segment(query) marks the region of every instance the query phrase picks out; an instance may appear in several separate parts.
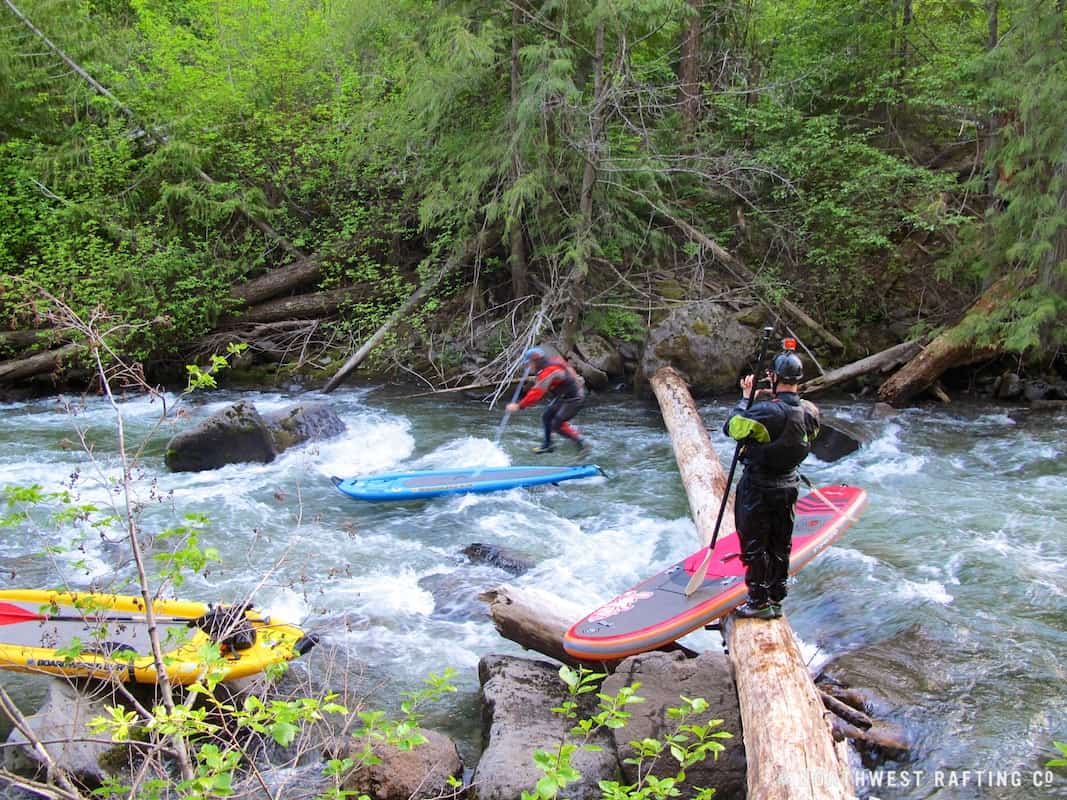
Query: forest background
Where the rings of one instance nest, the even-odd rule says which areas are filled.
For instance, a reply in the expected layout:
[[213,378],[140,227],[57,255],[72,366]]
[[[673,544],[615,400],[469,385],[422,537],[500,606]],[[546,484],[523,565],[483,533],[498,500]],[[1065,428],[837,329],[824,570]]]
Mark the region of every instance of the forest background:
[[[847,346],[840,363],[954,322],[965,307],[1005,275],[1013,290],[969,335],[1032,366],[1061,368],[1067,314],[1067,56],[1064,0],[513,0],[509,2],[372,0],[1,0],[0,15],[0,301],[7,358],[63,342],[40,313],[45,290],[86,320],[105,312],[127,325],[111,329],[111,345],[160,375],[241,340],[272,365],[330,373],[420,286],[425,291],[372,355],[374,367],[414,372],[440,385],[484,377],[517,338],[548,335],[567,348],[582,331],[635,342],[673,305],[711,297],[741,307],[793,300]],[[270,300],[256,289],[274,280]]]

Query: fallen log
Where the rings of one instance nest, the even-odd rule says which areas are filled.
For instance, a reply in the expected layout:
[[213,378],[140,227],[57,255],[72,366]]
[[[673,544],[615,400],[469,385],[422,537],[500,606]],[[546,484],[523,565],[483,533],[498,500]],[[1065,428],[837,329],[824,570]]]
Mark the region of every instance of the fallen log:
[[258,304],[221,321],[221,325],[277,322],[285,320],[298,320],[319,319],[335,315],[346,301],[365,296],[366,291],[365,287],[349,287],[340,289],[296,295]]
[[[651,376],[650,385],[659,403],[664,421],[671,438],[672,445],[700,542],[705,547],[711,542],[722,499],[729,491],[724,470],[711,445],[708,434],[684,379],[678,371],[671,367],[662,367]],[[729,497],[723,519],[732,531],[732,498]]]
[[[618,662],[584,662],[576,659],[565,651],[562,644],[563,636],[572,624],[585,616],[589,610],[544,591],[532,588],[521,589],[511,585],[501,585],[482,593],[478,598],[488,603],[490,617],[500,635],[520,645],[525,649],[534,651],[571,666],[585,666],[599,672],[613,673]],[[698,653],[676,643],[662,649],[668,651],[679,650],[694,658]]]
[[323,394],[334,390],[352,370],[356,368],[362,361],[383,339],[396,322],[403,318],[420,303],[427,293],[431,291],[439,282],[446,275],[459,265],[465,262],[483,248],[488,238],[488,233],[483,231],[480,235],[459,253],[448,259],[435,276],[418,287],[386,320],[370,338],[342,366],[327,382],[322,389]]
[[875,371],[886,372],[909,360],[921,350],[922,344],[920,340],[909,340],[814,378],[802,384],[799,390],[807,396],[856,379]]
[[902,407],[919,394],[932,386],[946,370],[979,362],[997,356],[1002,351],[998,345],[978,345],[967,332],[981,317],[987,317],[1015,296],[1019,288],[1017,280],[1011,275],[1002,278],[988,288],[966,313],[959,323],[937,336],[904,366],[883,383],[878,392],[878,399],[896,408]]
[[247,306],[254,306],[276,296],[316,282],[321,274],[321,261],[318,257],[312,256],[295,261],[284,267],[279,268],[259,277],[232,287],[231,296]]
[[747,762],[747,797],[752,800],[851,800],[855,794],[844,744],[835,740],[832,727],[786,617],[774,620],[737,619],[731,615],[724,620],[723,631],[736,681]]
[[11,383],[51,372],[59,369],[65,361],[83,349],[81,344],[71,343],[55,350],[45,351],[26,358],[9,360],[0,363],[0,383]]

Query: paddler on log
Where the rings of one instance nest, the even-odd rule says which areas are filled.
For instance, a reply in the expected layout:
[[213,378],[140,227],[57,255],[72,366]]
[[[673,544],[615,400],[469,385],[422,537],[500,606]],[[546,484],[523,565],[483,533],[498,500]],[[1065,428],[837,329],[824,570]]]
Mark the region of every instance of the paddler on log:
[[740,558],[746,569],[747,601],[734,612],[741,618],[774,619],[782,615],[781,606],[786,596],[791,544],[799,482],[798,467],[808,455],[819,430],[820,418],[818,407],[798,395],[798,385],[803,376],[803,363],[795,351],[796,341],[787,338],[766,374],[770,388],[756,390],[754,373],[745,376],[739,381],[743,396],[723,426],[724,433],[738,442],[734,457],[745,465],[735,496],[734,517],[742,548]]

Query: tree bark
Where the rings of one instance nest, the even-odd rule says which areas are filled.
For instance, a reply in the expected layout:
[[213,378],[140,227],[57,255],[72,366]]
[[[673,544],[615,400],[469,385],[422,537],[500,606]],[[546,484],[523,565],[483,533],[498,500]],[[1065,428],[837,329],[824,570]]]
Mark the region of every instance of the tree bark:
[[316,282],[321,274],[321,260],[317,257],[314,256],[300,259],[286,266],[274,270],[262,276],[235,286],[231,290],[231,296],[250,306],[255,305],[294,289]]
[[686,131],[693,131],[700,117],[701,99],[700,64],[700,38],[702,23],[701,9],[705,0],[688,0],[689,14],[682,33],[681,52],[678,74],[681,114]]
[[875,371],[888,371],[909,360],[923,348],[920,340],[910,340],[819,376],[801,385],[800,389],[803,394],[810,395],[858,378]]
[[[529,287],[527,275],[528,268],[522,209],[520,208],[510,215],[509,224],[509,262],[512,286],[512,297],[517,300],[529,295]],[[521,92],[520,35],[524,13],[524,6],[522,0],[515,0],[512,11],[511,74],[511,112],[513,120],[512,133],[517,129],[517,117]],[[517,182],[525,171],[517,138],[513,136],[514,151],[512,156],[511,177],[513,184]]]
[[1016,276],[1008,275],[995,282],[972,306],[957,325],[936,337],[902,368],[894,374],[879,388],[878,399],[895,407],[906,405],[913,398],[933,385],[947,369],[964,366],[993,357],[1002,350],[999,346],[976,345],[965,331],[978,317],[987,316],[1005,302],[1010,301],[1019,288]]
[[847,800],[855,797],[845,743],[835,741],[831,725],[791,629],[784,617],[776,620],[737,619],[732,615],[724,619],[723,630],[737,686],[747,764],[747,797],[753,800]]
[[[500,635],[526,648],[572,666],[584,665],[598,672],[613,673],[620,661],[584,662],[577,660],[565,651],[562,644],[563,636],[572,624],[587,614],[588,610],[542,590],[531,588],[521,589],[511,585],[502,585],[482,593],[478,598],[488,603],[490,616]],[[680,650],[690,657],[695,657],[697,653],[681,645],[674,643],[661,649],[667,651]]]
[[11,383],[54,371],[60,368],[64,361],[84,348],[81,344],[71,343],[55,350],[46,351],[26,358],[0,362],[0,384]]
[[318,319],[334,315],[345,301],[365,296],[367,287],[348,287],[341,289],[298,295],[256,305],[236,315],[224,319],[220,324],[243,324],[277,322],[287,320],[297,320]]
[[[673,367],[662,367],[650,377],[650,385],[658,400],[666,427],[670,435],[674,452],[700,542],[705,546],[711,542],[722,499],[729,491],[724,470],[711,445],[708,434],[683,377]],[[733,499],[729,496],[723,518],[732,527],[732,515]]]
[[562,646],[563,636],[572,624],[583,617],[589,611],[550,594],[532,588],[522,589],[509,585],[496,587],[481,594],[479,598],[488,603],[490,616],[501,636],[517,643],[526,649],[533,650],[563,663],[576,666],[582,663],[567,653]]

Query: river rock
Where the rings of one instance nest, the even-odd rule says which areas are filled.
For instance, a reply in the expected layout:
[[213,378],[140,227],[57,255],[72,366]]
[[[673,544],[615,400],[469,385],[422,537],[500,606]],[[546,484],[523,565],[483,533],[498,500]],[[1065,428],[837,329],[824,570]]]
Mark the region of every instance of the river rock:
[[[686,785],[682,789],[682,797],[693,797],[697,787],[713,787],[721,800],[744,798],[746,793],[746,760],[741,734],[741,720],[736,691],[727,657],[719,651],[707,651],[695,658],[686,658],[682,652],[649,652],[625,659],[603,683],[602,692],[612,695],[624,687],[639,681],[637,692],[646,702],[627,706],[632,716],[626,727],[614,731],[615,743],[626,784],[637,782],[636,765],[624,763],[635,754],[629,742],[653,737],[663,742],[673,731],[667,708],[683,706],[679,696],[705,699],[709,704],[709,711],[691,719],[692,724],[706,724],[715,718],[724,721],[714,730],[730,732],[733,737],[718,740],[726,749],[715,759],[709,758],[686,769]],[[651,770],[651,774],[661,777],[675,775],[679,767],[678,762],[666,754]]]
[[[36,713],[25,718],[27,725],[37,739],[48,743],[48,750],[56,765],[83,785],[98,786],[112,773],[116,774],[131,761],[132,754],[127,744],[106,742],[104,734],[96,735],[93,742],[86,737],[86,725],[92,718],[109,716],[105,707],[120,704],[110,692],[82,693],[67,679],[51,678],[49,682],[48,693],[43,705]],[[18,774],[32,775],[45,772],[47,767],[34,747],[16,727],[10,734],[3,755],[3,768]]]
[[481,563],[490,565],[516,576],[522,575],[533,567],[535,562],[529,557],[503,546],[481,543],[471,543],[462,552],[473,563]]
[[[575,722],[551,711],[569,697],[558,673],[559,666],[546,662],[501,655],[486,655],[479,662],[479,675],[482,686],[486,747],[474,772],[470,791],[474,800],[518,800],[524,791],[531,790],[544,774],[534,763],[534,753],[538,750],[555,751]],[[578,781],[567,786],[561,795],[574,800],[591,800],[602,796],[597,782],[618,778],[618,767],[613,740],[609,733],[601,732],[589,743],[601,746],[599,753],[576,749],[571,763],[582,776]],[[588,694],[579,697],[585,715],[594,711],[595,698]]]
[[280,453],[294,446],[310,441],[324,440],[341,434],[347,429],[345,424],[329,404],[318,402],[297,405],[287,410],[272,413],[264,416],[264,420],[270,432],[276,452]]
[[[436,731],[418,729],[427,742],[410,749],[403,749],[378,741],[344,739],[338,741],[339,749],[335,752],[326,752],[329,758],[351,758],[358,763],[342,781],[342,789],[353,792],[352,796],[357,797],[364,794],[376,800],[415,800],[446,797],[451,793],[449,778],[462,779],[464,766],[455,743],[448,737]],[[359,764],[358,759],[365,746],[369,746],[377,763]]]
[[192,429],[176,434],[167,445],[165,460],[167,467],[173,472],[196,471],[215,469],[230,463],[268,463],[274,460],[277,454],[271,433],[253,403],[240,401],[206,419]]
[[575,343],[575,348],[583,360],[610,379],[615,379],[625,376],[623,357],[603,336],[588,333],[579,335]]
[[165,464],[172,472],[199,471],[218,468],[230,463],[269,463],[281,452],[308,441],[326,439],[343,433],[347,426],[327,403],[309,403],[297,405],[289,409],[262,416],[252,402],[239,401],[190,429],[176,434],[167,445]]
[[737,393],[739,375],[749,362],[758,344],[758,332],[738,322],[733,314],[716,302],[705,301],[681,307],[673,311],[656,327],[648,333],[638,377],[641,384],[647,385],[650,376],[663,366],[672,366],[684,375],[694,395]]

